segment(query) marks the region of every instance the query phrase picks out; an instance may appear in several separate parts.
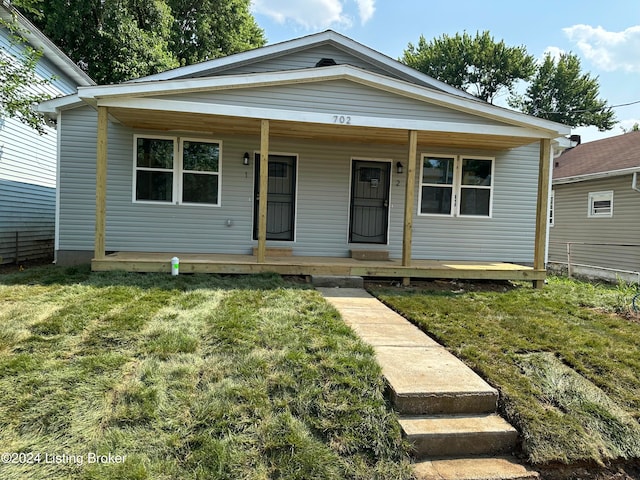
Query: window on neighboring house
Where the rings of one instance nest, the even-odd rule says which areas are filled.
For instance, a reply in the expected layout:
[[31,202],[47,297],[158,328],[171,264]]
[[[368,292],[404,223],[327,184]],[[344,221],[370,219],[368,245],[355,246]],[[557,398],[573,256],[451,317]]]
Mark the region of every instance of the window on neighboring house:
[[168,137],[135,136],[135,172],[134,201],[145,202],[161,202],[181,204],[201,204],[219,206],[221,143],[216,141]]
[[549,224],[550,226],[554,226],[554,212],[555,194],[555,190],[552,190],[551,193],[549,201]]
[[602,192],[590,192],[588,196],[588,217],[592,218],[603,217],[613,217],[613,191],[604,191]]
[[420,214],[433,215],[460,216],[474,216],[491,217],[491,202],[493,186],[493,158],[449,155],[423,155],[420,197]]

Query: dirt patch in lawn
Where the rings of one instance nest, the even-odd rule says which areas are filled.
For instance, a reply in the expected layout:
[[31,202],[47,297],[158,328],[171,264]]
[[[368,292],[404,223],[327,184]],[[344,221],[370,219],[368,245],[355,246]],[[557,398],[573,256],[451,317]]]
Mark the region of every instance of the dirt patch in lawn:
[[37,267],[53,264],[53,257],[48,257],[46,258],[31,260],[26,260],[18,263],[0,264],[0,275],[14,273]]
[[479,280],[450,280],[446,279],[418,280],[412,280],[410,285],[405,287],[400,280],[396,279],[375,278],[365,280],[365,288],[389,288],[411,292],[449,292],[453,293],[476,292],[506,292],[518,287],[509,281]]
[[636,480],[640,479],[640,462],[626,462],[605,467],[599,466],[595,464],[574,464],[570,465],[554,464],[543,467],[538,466],[534,467],[540,472],[542,480]]

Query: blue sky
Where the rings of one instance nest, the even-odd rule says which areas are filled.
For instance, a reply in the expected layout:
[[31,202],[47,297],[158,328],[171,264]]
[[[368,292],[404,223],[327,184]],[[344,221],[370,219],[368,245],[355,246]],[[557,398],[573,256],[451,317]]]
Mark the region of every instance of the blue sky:
[[[252,0],[252,11],[258,23],[264,30],[269,43],[276,43],[330,28],[396,59],[401,56],[410,41],[416,44],[421,34],[428,40],[441,35],[465,31],[472,32],[489,30],[496,40],[504,40],[509,46],[524,45],[532,55],[541,59],[545,51],[557,52],[562,51],[576,53],[581,59],[583,71],[599,78],[601,98],[606,99],[611,106],[640,101],[640,0],[577,0],[521,2],[498,0],[447,0],[443,1],[409,0]],[[630,106],[614,108],[619,122],[611,131],[602,133],[593,128],[577,128],[574,132],[582,135],[585,142],[623,133],[621,127],[629,129],[635,122],[640,122],[640,103]]]

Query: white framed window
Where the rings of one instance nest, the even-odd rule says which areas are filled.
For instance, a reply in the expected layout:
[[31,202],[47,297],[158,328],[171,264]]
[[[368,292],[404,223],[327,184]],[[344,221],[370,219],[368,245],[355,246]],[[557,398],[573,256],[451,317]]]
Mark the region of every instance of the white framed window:
[[434,215],[452,215],[453,209],[453,191],[456,157],[450,156],[422,155],[422,168],[420,198],[420,213]]
[[180,140],[181,166],[182,166],[180,187],[181,191],[181,203],[189,203],[206,204],[220,206],[220,152],[221,146],[220,142],[205,140],[183,138]]
[[143,203],[163,203],[220,206],[221,162],[221,142],[216,140],[144,135],[134,135],[134,172],[133,201]]
[[173,137],[150,137],[134,136],[134,184],[133,195],[134,201],[146,201],[172,203],[175,197],[176,161],[177,154],[175,141]]
[[423,154],[422,159],[422,173],[420,183],[419,201],[420,209],[419,214],[426,215],[491,217],[492,209],[494,157],[458,155],[439,155]]
[[552,190],[550,195],[549,202],[549,224],[552,228],[554,225],[554,220],[555,194],[555,190]]
[[603,191],[599,192],[590,192],[588,195],[588,218],[597,218],[604,217],[602,218],[613,217],[613,191]]

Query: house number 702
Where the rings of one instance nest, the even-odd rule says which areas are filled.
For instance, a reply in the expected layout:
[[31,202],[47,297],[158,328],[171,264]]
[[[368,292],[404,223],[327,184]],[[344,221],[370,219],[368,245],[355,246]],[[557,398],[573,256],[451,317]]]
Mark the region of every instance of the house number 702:
[[349,116],[338,115],[334,115],[333,118],[334,123],[338,124],[349,125],[351,124],[351,117]]

